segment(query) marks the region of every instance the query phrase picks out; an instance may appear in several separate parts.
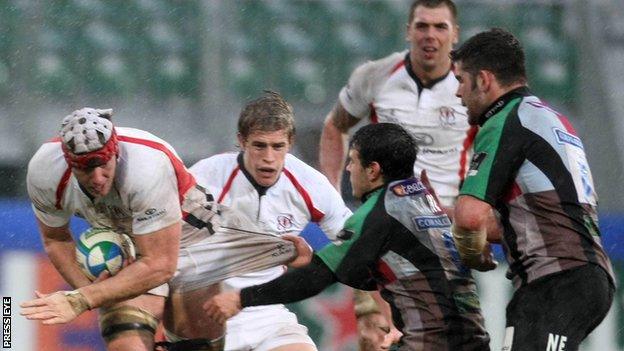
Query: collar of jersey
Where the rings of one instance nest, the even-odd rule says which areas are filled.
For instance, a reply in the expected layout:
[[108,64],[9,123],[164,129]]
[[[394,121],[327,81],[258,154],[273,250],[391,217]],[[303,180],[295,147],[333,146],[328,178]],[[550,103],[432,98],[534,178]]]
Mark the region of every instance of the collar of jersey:
[[412,66],[409,54],[411,53],[407,52],[404,59],[404,64],[408,75],[415,81],[416,85],[417,85],[419,96],[423,89],[431,89],[438,83],[444,80],[448,75],[450,71],[446,73],[440,77],[433,80],[426,85],[424,85],[419,77],[415,73]]
[[366,202],[370,197],[374,195],[374,194],[383,190],[387,184],[385,184],[378,187],[372,189],[362,195],[361,200],[362,203]]
[[490,118],[495,115],[499,112],[512,100],[519,97],[530,96],[532,94],[527,86],[524,86],[517,88],[510,91],[500,97],[489,106],[486,110],[486,112],[479,117],[478,122],[479,126],[483,126],[484,123]]

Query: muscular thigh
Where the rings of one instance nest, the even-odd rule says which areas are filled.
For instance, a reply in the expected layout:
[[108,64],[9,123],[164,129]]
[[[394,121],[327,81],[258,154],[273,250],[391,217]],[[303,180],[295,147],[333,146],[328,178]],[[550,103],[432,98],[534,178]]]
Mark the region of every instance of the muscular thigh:
[[164,316],[164,325],[167,330],[180,337],[185,338],[200,338],[215,339],[223,335],[225,330],[225,326],[217,323],[207,317],[203,310],[203,304],[211,297],[220,291],[219,283],[207,287],[191,291],[179,292],[171,292],[167,301]]

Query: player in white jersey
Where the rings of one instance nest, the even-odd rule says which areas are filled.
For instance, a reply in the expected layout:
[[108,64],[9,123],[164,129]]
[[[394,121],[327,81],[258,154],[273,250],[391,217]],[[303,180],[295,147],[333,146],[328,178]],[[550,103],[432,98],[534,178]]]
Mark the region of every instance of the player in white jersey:
[[[154,332],[159,320],[163,319],[168,338],[179,342],[170,349],[201,350],[222,350],[224,326],[213,322],[201,313],[201,302],[218,291],[217,281],[235,275],[284,263],[292,253],[292,245],[276,236],[260,233],[257,226],[236,212],[215,204],[211,196],[200,188],[170,145],[147,132],[135,129],[114,127],[110,119],[112,111],[86,108],[74,112],[63,120],[60,137],[45,143],[30,160],[27,180],[28,190],[49,258],[62,276],[75,290],[44,295],[37,292],[37,299],[22,303],[22,312],[28,319],[41,320],[45,324],[67,323],[88,309],[100,307],[100,328],[109,350],[154,350]],[[105,227],[131,236],[138,252],[137,260],[129,264],[113,277],[102,277],[91,283],[75,263],[75,247],[68,225],[72,215],[84,218],[94,227]],[[254,248],[254,257],[233,262],[216,257],[212,250],[215,245],[231,247],[230,256],[249,251],[249,235],[259,239]],[[170,287],[171,291],[165,308],[165,297]],[[169,286],[163,284],[173,277]]]
[[[214,194],[218,202],[246,214],[259,225],[262,230],[280,235],[289,234],[298,235],[310,221],[317,223],[330,239],[335,239],[351,213],[337,192],[323,175],[288,152],[294,140],[294,116],[291,106],[276,93],[269,92],[248,104],[242,110],[238,125],[238,141],[242,152],[217,155],[200,161],[190,168],[199,183]],[[273,350],[317,350],[307,333],[307,329],[298,323],[296,316],[283,305],[275,305],[246,308],[238,315],[227,321],[225,349],[229,351],[248,350],[264,351]],[[272,280],[284,273],[284,267],[275,267],[262,271],[243,275],[223,281],[223,289],[240,289]]]
[[[451,71],[450,50],[458,40],[457,11],[454,3],[450,0],[416,0],[411,4],[406,31],[406,39],[409,43],[409,50],[392,54],[380,60],[365,63],[357,68],[352,74],[347,85],[341,91],[336,106],[328,115],[325,121],[320,143],[320,165],[322,171],[337,188],[339,184],[346,156],[346,141],[348,131],[362,119],[369,118],[371,123],[386,122],[399,124],[417,140],[419,151],[414,167],[415,174],[419,176],[424,169],[446,212],[452,217],[452,209],[470,160],[472,142],[477,130],[469,126],[465,109],[455,94],[458,84]],[[366,318],[358,318],[360,334],[375,335],[364,326],[385,325],[372,302],[356,292],[356,315]],[[376,300],[383,304],[378,295]],[[365,343],[368,336],[361,339]]]

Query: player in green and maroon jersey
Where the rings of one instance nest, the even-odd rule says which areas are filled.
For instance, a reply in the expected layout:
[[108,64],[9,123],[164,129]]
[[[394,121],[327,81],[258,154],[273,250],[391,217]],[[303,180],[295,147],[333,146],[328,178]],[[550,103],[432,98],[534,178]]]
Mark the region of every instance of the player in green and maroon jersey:
[[[365,126],[356,132],[351,142],[348,167],[354,197],[362,199],[363,205],[348,219],[339,237],[343,243],[328,245],[313,256],[310,264],[298,270],[292,271],[271,282],[221,294],[204,305],[206,312],[218,320],[223,320],[237,313],[241,307],[294,302],[316,295],[335,281],[360,289],[369,290],[380,289],[383,297],[391,306],[394,325],[401,330],[400,350],[425,351],[442,351],[489,350],[489,336],[485,330],[474,281],[469,270],[461,262],[450,233],[450,220],[420,180],[413,176],[412,166],[416,155],[416,146],[412,137],[401,127],[395,124],[382,123]],[[494,263],[490,261],[489,269],[494,268]]]
[[455,210],[454,238],[463,261],[471,267],[480,267],[483,257],[481,250],[487,239],[498,240],[496,233],[500,231],[498,216],[503,229],[502,241],[509,264],[508,278],[512,279],[516,291],[507,308],[507,325],[504,350],[576,350],[579,344],[606,316],[613,298],[614,278],[610,262],[601,245],[596,212],[597,198],[582,142],[566,117],[546,105],[528,90],[524,62],[524,54],[519,42],[512,34],[500,29],[493,29],[475,36],[451,54],[459,84],[457,94],[467,106],[470,124],[481,126],[475,141],[474,155]]

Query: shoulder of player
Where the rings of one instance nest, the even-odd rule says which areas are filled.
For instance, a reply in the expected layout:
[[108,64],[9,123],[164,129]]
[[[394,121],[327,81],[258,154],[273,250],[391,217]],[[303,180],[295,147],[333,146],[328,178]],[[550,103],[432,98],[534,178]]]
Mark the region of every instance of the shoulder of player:
[[205,171],[220,171],[224,167],[233,166],[237,165],[237,160],[238,152],[228,152],[224,153],[218,154],[199,160],[189,168],[193,171],[195,170],[200,172]]
[[545,122],[544,117],[548,117],[548,121],[552,122],[558,120],[561,114],[535,96],[531,95],[522,98],[517,107],[517,111],[516,115],[522,120],[524,120],[541,123],[543,124]]
[[219,187],[223,185],[231,175],[233,170],[238,166],[237,158],[239,153],[237,152],[228,152],[226,153],[218,154],[201,160],[192,165],[189,170],[195,177],[198,183],[199,184],[205,186],[215,186]]
[[177,177],[176,171],[187,172],[182,162],[177,157],[177,155],[165,152],[160,147],[156,148],[147,146],[142,144],[130,143],[123,145],[120,142],[119,155],[117,161],[116,180],[116,184],[122,191],[130,193],[147,190],[152,190],[159,187],[169,181],[177,182]]
[[388,76],[399,67],[403,65],[404,60],[407,50],[402,52],[396,52],[380,59],[375,60],[366,62],[358,66],[353,73],[354,76],[360,75],[370,77]]
[[49,141],[40,146],[29,162],[27,174],[27,181],[31,186],[44,187],[48,185],[55,188],[60,179],[68,168],[68,166],[63,156],[60,139],[59,141]]
[[122,137],[143,140],[148,140],[158,142],[165,142],[162,139],[147,131],[135,128],[127,127],[115,127],[115,130],[118,136],[118,137]]
[[296,181],[312,192],[323,191],[326,189],[334,189],[324,175],[320,172],[295,156],[290,153],[286,155],[284,169],[294,177]]

